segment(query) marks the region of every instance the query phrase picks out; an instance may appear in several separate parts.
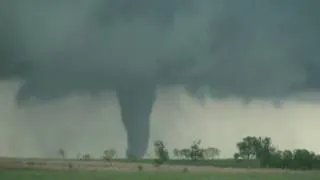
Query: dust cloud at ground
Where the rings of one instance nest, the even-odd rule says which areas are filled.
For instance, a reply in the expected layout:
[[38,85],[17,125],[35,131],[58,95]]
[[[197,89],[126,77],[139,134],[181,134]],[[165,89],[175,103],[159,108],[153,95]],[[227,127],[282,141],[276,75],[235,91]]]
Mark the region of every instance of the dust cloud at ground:
[[[320,113],[320,105],[288,102],[280,109],[276,109],[270,104],[259,102],[244,106],[240,102],[232,101],[207,101],[203,104],[189,97],[180,87],[167,89],[163,88],[158,90],[158,96],[151,119],[151,142],[158,139],[164,140],[167,144],[169,149],[187,147],[193,140],[201,139],[204,145],[217,147],[222,150],[221,157],[231,157],[235,150],[235,143],[246,135],[270,136],[280,148],[308,148],[316,152],[320,152],[320,146],[317,142]],[[126,142],[125,132],[121,122],[117,101],[112,93],[103,95],[99,98],[92,99],[88,96],[76,96],[39,107],[18,109],[14,102],[14,97],[19,85],[18,83],[1,82],[0,87],[0,156],[12,156],[53,157],[57,156],[57,149],[64,148],[68,157],[76,157],[77,153],[89,152],[95,157],[100,157],[104,149],[113,148],[117,149],[119,157],[124,157]],[[150,143],[149,153],[153,155],[152,143]]]

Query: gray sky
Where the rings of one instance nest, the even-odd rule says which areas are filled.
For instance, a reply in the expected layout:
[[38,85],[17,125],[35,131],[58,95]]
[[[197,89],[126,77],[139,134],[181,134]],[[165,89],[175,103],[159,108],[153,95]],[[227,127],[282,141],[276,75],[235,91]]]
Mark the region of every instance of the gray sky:
[[[0,3],[0,78],[7,81],[0,84],[1,106],[0,110],[1,122],[1,153],[8,155],[36,155],[51,156],[56,153],[56,148],[63,147],[73,156],[79,151],[89,151],[98,157],[105,148],[114,147],[124,152],[125,140],[124,130],[120,121],[120,114],[113,90],[120,85],[137,86],[133,80],[138,79],[143,82],[165,85],[170,89],[159,92],[152,116],[152,135],[151,140],[162,139],[167,142],[169,147],[182,147],[189,144],[195,139],[202,139],[205,144],[220,147],[224,156],[230,156],[234,151],[236,141],[247,135],[267,135],[273,137],[275,143],[288,148],[305,147],[319,151],[310,136],[315,137],[313,128],[317,126],[317,104],[310,104],[316,96],[309,94],[310,89],[316,92],[320,91],[319,21],[319,1],[283,0],[258,1],[248,0],[237,1],[217,0],[134,0],[103,0],[51,1],[38,0],[20,1],[7,0]],[[231,97],[236,95],[245,99],[280,99],[301,92],[310,96],[309,104],[287,102],[282,109],[276,109],[271,105],[260,103],[253,103],[245,107]],[[208,86],[215,97],[229,97],[228,101],[209,101],[203,106],[186,94],[183,88],[172,88],[182,83],[188,91],[195,94],[200,87]],[[31,102],[34,96],[47,102],[33,107],[25,105],[20,109],[15,106],[15,102],[22,104]],[[19,84],[9,80],[15,76],[26,82],[19,88]],[[78,91],[95,96],[94,100],[87,96],[74,96]]]
[[[202,105],[196,100],[189,97],[180,87],[172,89],[160,89],[151,119],[152,132],[150,141],[161,139],[165,141],[170,149],[175,147],[180,148],[187,147],[194,139],[201,139],[205,145],[219,147],[222,151],[221,157],[231,157],[235,149],[235,143],[246,135],[270,136],[280,148],[307,148],[316,152],[320,152],[320,145],[316,142],[319,135],[318,127],[320,114],[318,110],[320,106],[316,104],[308,104],[296,102],[287,102],[282,109],[276,109],[268,103],[258,102],[245,106],[236,101],[208,101]],[[125,146],[125,132],[120,120],[120,115],[116,100],[112,93],[99,100],[94,100],[84,96],[72,97],[40,107],[18,109],[14,102],[14,95],[18,88],[18,83],[0,82],[0,156],[37,156],[48,157],[56,156],[56,152],[59,147],[64,147],[70,157],[75,157],[78,152],[90,152],[96,157],[100,157],[105,148],[116,148],[120,156],[124,156]],[[153,153],[152,145],[148,152]],[[31,123],[27,124],[27,118]],[[41,141],[47,142],[41,145]]]

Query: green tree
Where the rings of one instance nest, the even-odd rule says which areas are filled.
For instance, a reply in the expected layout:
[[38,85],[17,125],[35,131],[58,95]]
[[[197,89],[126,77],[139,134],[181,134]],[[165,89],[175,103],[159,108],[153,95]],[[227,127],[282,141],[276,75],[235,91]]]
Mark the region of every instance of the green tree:
[[320,155],[318,154],[314,156],[313,161],[313,168],[316,169],[320,169]]
[[210,147],[205,149],[204,150],[204,157],[207,159],[213,159],[219,156],[221,152],[220,149],[214,147]]
[[241,141],[237,143],[238,153],[241,157],[248,160],[252,159],[256,159],[259,160],[260,164],[261,167],[265,167],[270,166],[271,154],[273,153],[274,155],[275,151],[275,148],[273,148],[271,138],[267,137],[260,137],[248,136],[244,138]]
[[181,152],[182,151],[176,148],[173,149],[173,154],[176,158],[180,158],[182,156]]
[[190,156],[193,161],[200,160],[200,159],[204,159],[204,149],[200,148],[201,145],[201,141],[199,140],[195,141],[194,141],[190,148],[191,152],[190,150]]
[[276,158],[274,156],[273,158],[270,156],[274,155],[272,156],[278,155],[276,152],[275,148],[272,145],[272,143],[271,138],[267,137],[261,138],[263,137],[259,137],[255,143],[256,154],[256,158],[260,161],[260,165],[261,167],[265,167],[270,166],[271,160],[272,159]]
[[81,154],[78,154],[79,161],[80,160],[91,160],[92,158],[91,154],[89,153],[85,153]]
[[159,166],[164,163],[164,162],[169,160],[169,156],[168,151],[166,148],[165,143],[164,145],[163,141],[157,140],[159,141],[155,141],[154,145],[155,149],[155,153],[157,157],[154,161],[155,165],[158,166]]
[[256,158],[257,150],[258,139],[256,137],[252,136],[248,136],[244,138],[243,137],[242,141],[238,142],[236,145],[238,149],[239,152],[238,152],[241,157],[248,160],[250,159],[254,159]]
[[283,152],[279,150],[271,152],[270,153],[267,165],[266,166],[274,168],[281,168],[283,167],[282,162],[282,154]]
[[293,164],[294,164],[293,168],[298,169],[304,169],[304,170],[308,169],[312,169],[312,163],[315,156],[315,154],[314,153],[309,151],[306,149],[297,149],[293,151]]
[[293,160],[293,152],[289,150],[284,150],[282,153],[282,158],[281,156],[282,162],[282,168],[290,168],[291,165]]
[[240,153],[234,153],[233,158],[235,158],[233,159],[237,161],[241,160],[241,156]]
[[185,148],[180,151],[182,157],[184,157],[186,159],[190,159],[191,157],[191,150],[187,148]]

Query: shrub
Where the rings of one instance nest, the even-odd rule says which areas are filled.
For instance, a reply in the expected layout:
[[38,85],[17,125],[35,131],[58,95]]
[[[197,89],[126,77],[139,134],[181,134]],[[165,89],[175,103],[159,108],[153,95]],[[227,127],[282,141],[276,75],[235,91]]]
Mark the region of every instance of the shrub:
[[116,156],[116,150],[114,149],[108,149],[110,150],[105,150],[103,154],[103,160],[110,161]]
[[68,168],[71,169],[73,168],[73,164],[72,163],[68,163]]
[[142,165],[138,165],[138,170],[140,173],[143,169],[143,166]]
[[78,154],[78,156],[77,156],[79,160],[88,160],[92,159],[92,156],[88,153],[84,153],[82,154]]
[[185,173],[190,171],[189,170],[187,167],[186,167],[184,167],[182,171]]

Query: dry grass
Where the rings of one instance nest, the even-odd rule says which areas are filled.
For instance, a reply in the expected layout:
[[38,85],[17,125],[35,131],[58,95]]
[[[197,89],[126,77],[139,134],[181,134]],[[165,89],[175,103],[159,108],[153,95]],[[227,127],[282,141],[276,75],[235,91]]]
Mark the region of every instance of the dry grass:
[[[23,158],[0,158],[0,168],[5,169],[17,168],[30,169],[39,169],[62,170],[71,170],[102,171],[138,171],[137,167],[141,166],[141,163],[112,162],[112,163],[100,160],[91,160],[59,159],[39,159],[35,158],[31,159]],[[155,167],[151,164],[143,164],[143,171],[151,171],[182,172],[186,169],[190,172],[237,172],[284,172],[284,170],[276,169],[264,169],[226,168],[221,168],[210,166],[202,166],[180,165],[163,165],[159,167]]]

